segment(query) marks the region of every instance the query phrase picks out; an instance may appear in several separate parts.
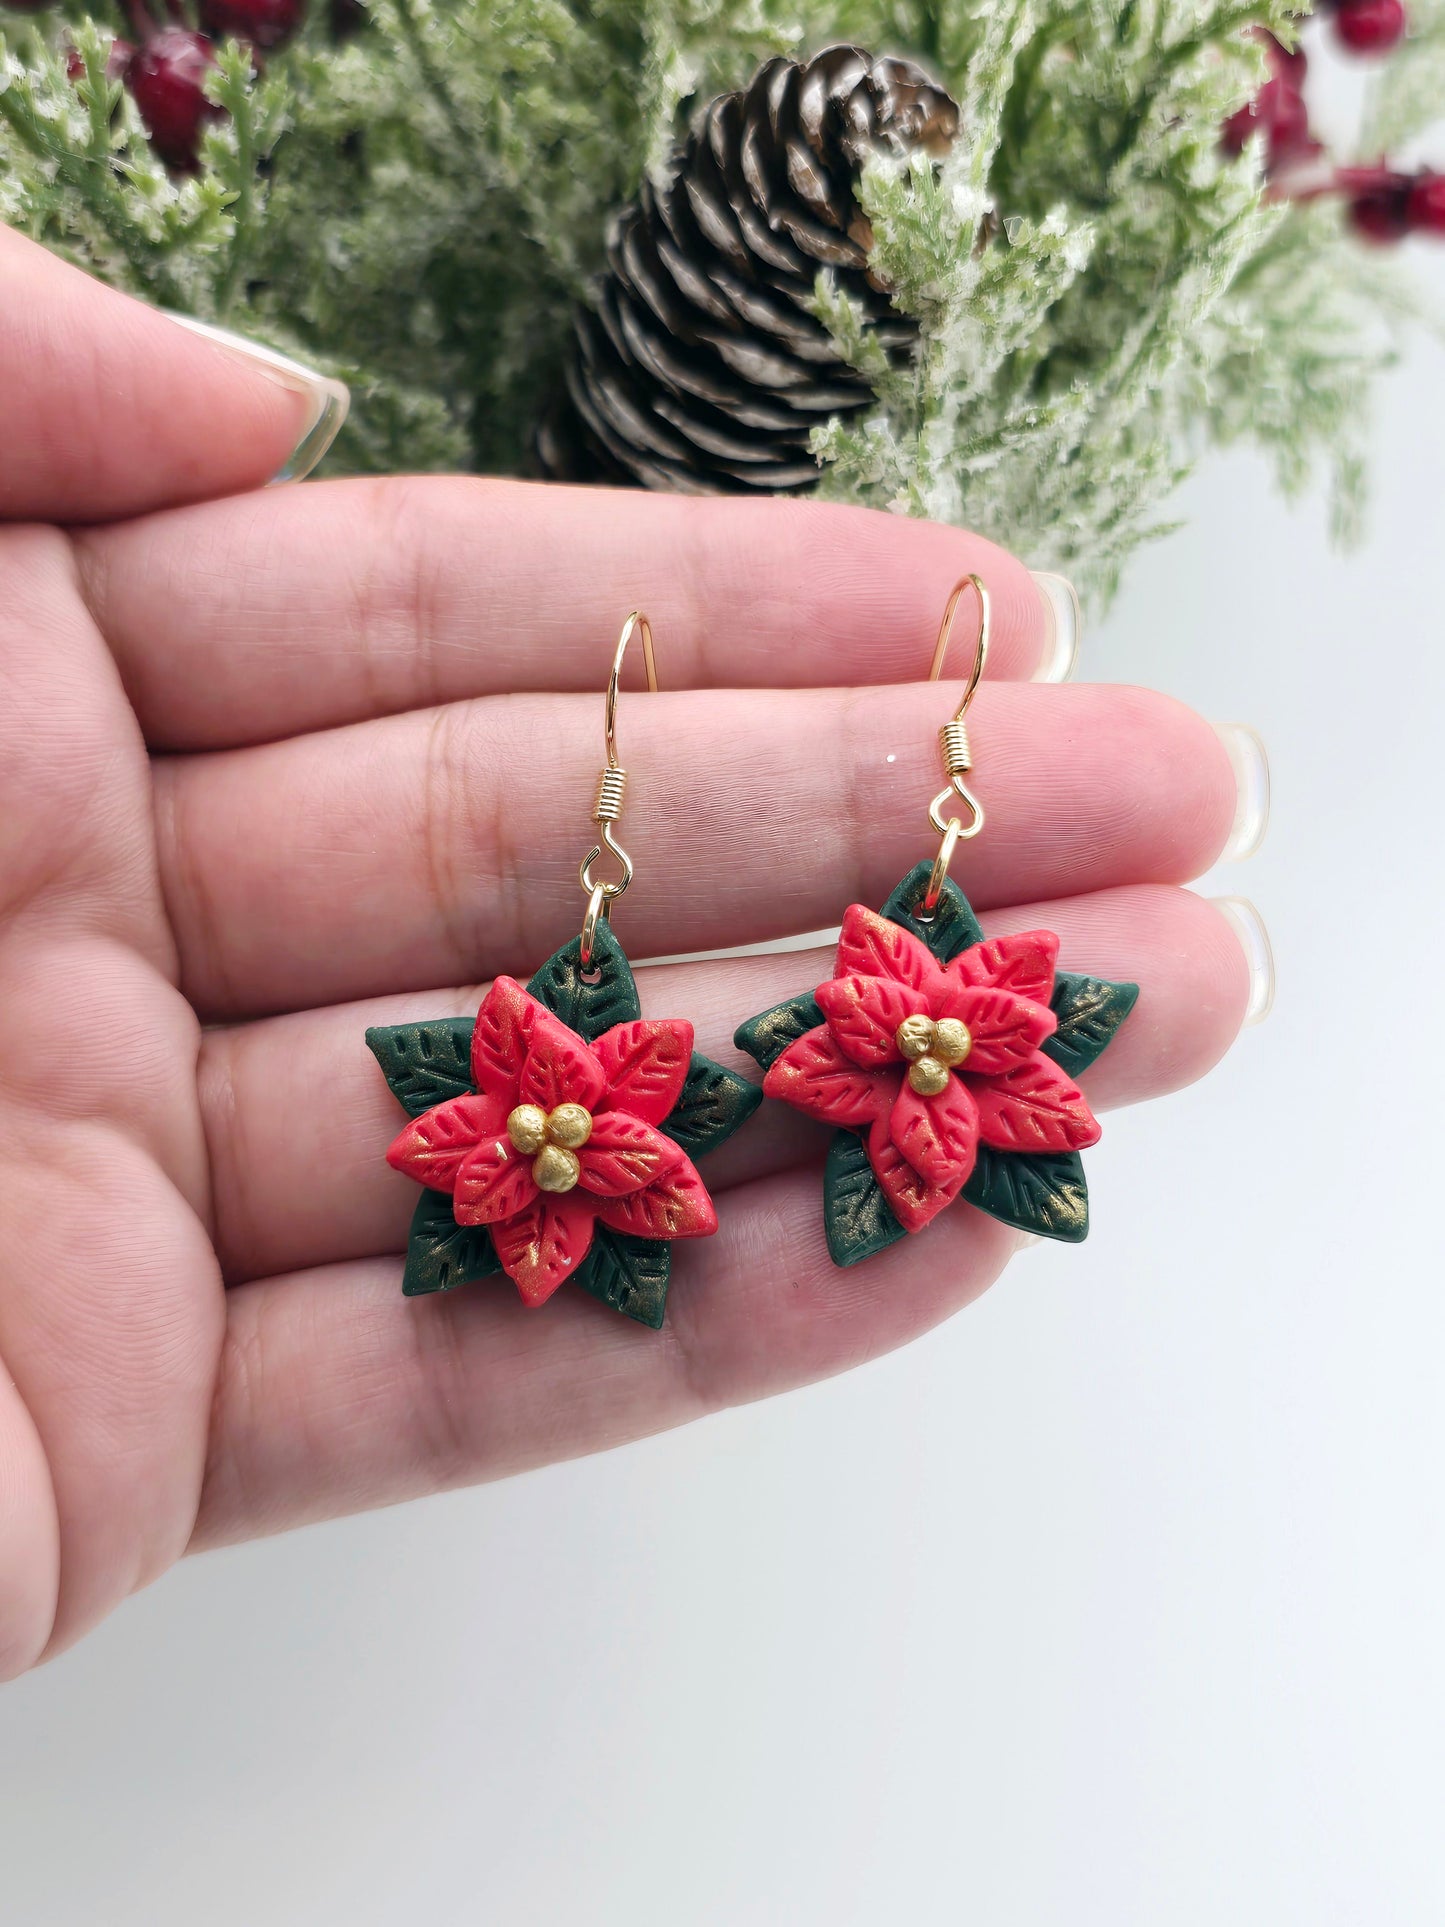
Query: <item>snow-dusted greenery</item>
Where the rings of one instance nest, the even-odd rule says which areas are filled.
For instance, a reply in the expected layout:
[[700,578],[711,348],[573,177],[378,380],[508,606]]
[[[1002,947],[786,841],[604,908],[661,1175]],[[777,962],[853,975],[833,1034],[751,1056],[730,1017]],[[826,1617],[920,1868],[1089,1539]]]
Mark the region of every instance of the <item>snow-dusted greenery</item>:
[[[923,326],[917,366],[890,372],[838,291],[820,282],[817,309],[878,390],[877,411],[819,436],[826,494],[969,523],[1106,591],[1131,547],[1156,529],[1167,494],[1208,439],[1263,444],[1291,491],[1327,467],[1346,510],[1357,491],[1363,395],[1388,345],[1388,264],[1366,261],[1331,209],[1285,209],[1265,201],[1257,153],[1223,160],[1217,129],[1264,78],[1252,24],[1292,37],[1298,22],[1277,0],[673,0],[376,0],[369,28],[338,48],[318,20],[257,79],[239,48],[226,51],[213,89],[228,115],[207,134],[201,175],[178,183],[152,158],[125,90],[106,76],[106,48],[120,16],[20,19],[0,54],[0,215],[119,286],[251,333],[345,376],[357,401],[333,467],[525,469],[533,425],[559,377],[571,310],[600,264],[608,216],[659,166],[697,102],[745,81],[761,58],[844,40],[919,57],[964,106],[962,137],[942,169],[874,163],[863,186],[879,270]],[[1412,98],[1440,82],[1439,40],[1426,36],[1430,58],[1411,67]],[[66,74],[72,42],[85,72]]]

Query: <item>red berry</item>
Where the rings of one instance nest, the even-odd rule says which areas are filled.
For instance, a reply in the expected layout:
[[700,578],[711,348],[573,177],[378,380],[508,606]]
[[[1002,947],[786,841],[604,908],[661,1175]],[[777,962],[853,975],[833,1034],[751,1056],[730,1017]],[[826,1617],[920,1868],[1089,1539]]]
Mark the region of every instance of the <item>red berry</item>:
[[214,38],[233,37],[263,51],[270,51],[283,46],[299,28],[305,16],[307,0],[200,0],[199,17],[202,28]]
[[1416,178],[1411,188],[1407,205],[1408,222],[1412,229],[1433,234],[1445,235],[1445,175],[1423,170]]
[[[122,78],[135,49],[129,42],[116,37],[111,41],[107,54],[104,72],[107,78],[113,80]],[[83,77],[86,71],[84,59],[75,45],[71,42],[66,48],[66,69],[68,78],[73,82]]]
[[1314,150],[1314,144],[1310,132],[1307,107],[1302,95],[1287,79],[1277,76],[1266,83],[1255,100],[1227,120],[1221,133],[1221,143],[1227,153],[1238,154],[1253,135],[1263,130],[1266,137],[1266,167],[1271,172]]
[[156,150],[163,162],[175,172],[195,172],[204,124],[222,117],[223,110],[206,98],[202,82],[215,63],[210,41],[188,29],[174,26],[162,29],[142,46],[126,68],[125,80]]
[[1382,55],[1396,47],[1405,35],[1408,22],[1403,0],[1344,0],[1335,13],[1334,28],[1337,38],[1352,51],[1365,56]]
[[1384,173],[1378,182],[1356,193],[1348,205],[1349,220],[1359,234],[1374,243],[1391,244],[1405,238],[1411,227],[1410,201],[1414,183],[1409,176]]
[[1301,93],[1285,78],[1277,78],[1267,83],[1263,94],[1273,96],[1267,110],[1269,131],[1268,146],[1268,164],[1274,168],[1302,154],[1312,146],[1307,106]]
[[1308,68],[1307,55],[1301,46],[1289,50],[1272,34],[1260,28],[1259,33],[1266,46],[1267,57],[1273,75],[1287,80],[1297,91],[1303,88]]

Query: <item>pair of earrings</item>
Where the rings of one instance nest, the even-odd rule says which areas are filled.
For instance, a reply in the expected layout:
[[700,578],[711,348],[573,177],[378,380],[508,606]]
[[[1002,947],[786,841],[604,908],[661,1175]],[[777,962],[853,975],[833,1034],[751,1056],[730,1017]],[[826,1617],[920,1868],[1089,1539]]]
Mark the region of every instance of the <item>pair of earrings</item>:
[[[578,871],[588,902],[580,935],[548,958],[526,986],[498,977],[475,1017],[370,1029],[366,1040],[410,1120],[386,1157],[424,1188],[411,1225],[402,1290],[420,1296],[505,1271],[528,1305],[541,1305],[568,1279],[619,1312],[655,1328],[663,1324],[673,1242],[713,1234],[718,1216],[694,1161],[728,1140],[768,1095],[836,1128],[824,1172],[825,1235],[834,1263],[848,1267],[919,1231],[958,1197],[1013,1226],[1068,1242],[1086,1236],[1089,1210],[1080,1154],[1100,1132],[1075,1078],[1105,1050],[1137,999],[1137,986],[1056,971],[1057,937],[1041,930],[987,940],[949,870],[957,845],[982,831],[985,813],[965,780],[973,766],[966,719],[986,663],[991,613],[985,585],[971,574],[950,594],[928,678],[939,680],[961,600],[972,590],[979,609],[978,643],[961,702],[939,733],[946,784],[928,807],[939,850],[904,877],[879,913],[855,903],[844,913],[833,978],[744,1022],[734,1039],[765,1071],[762,1089],[695,1051],[688,1021],[643,1019],[632,970],[610,926],[611,907],[633,880],[633,863],[614,836],[627,785],[615,744],[619,678],[632,635],[640,635],[649,691],[658,690],[651,626],[639,611],[627,617],[612,663],[605,703],[606,760],[592,817],[601,834]],[[594,874],[605,848],[621,869],[613,879]]]

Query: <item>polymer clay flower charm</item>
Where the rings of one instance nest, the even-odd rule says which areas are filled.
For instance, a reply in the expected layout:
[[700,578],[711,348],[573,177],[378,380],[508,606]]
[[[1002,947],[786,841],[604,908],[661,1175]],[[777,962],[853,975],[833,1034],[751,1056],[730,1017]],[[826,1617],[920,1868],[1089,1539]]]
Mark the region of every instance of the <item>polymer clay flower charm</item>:
[[418,1182],[451,1195],[458,1226],[488,1226],[500,1264],[529,1306],[542,1304],[590,1253],[596,1222],[632,1236],[668,1240],[712,1235],[718,1225],[712,1201],[683,1147],[656,1128],[675,1109],[691,1064],[693,1029],[687,1022],[628,1022],[608,1030],[591,1047],[507,976],[496,980],[479,1010],[470,1052],[476,1093],[447,1100],[414,1119],[389,1147],[388,1162]]
[[528,1306],[540,1306],[567,1280],[642,1323],[661,1325],[669,1280],[671,1242],[715,1233],[717,1213],[692,1160],[725,1140],[762,1099],[757,1088],[694,1051],[689,1022],[642,1020],[631,970],[608,925],[595,932],[589,967],[583,970],[578,939],[548,959],[526,990],[508,976],[496,979],[473,1021],[452,1019],[372,1030],[366,1039],[411,1120],[390,1145],[387,1162],[426,1188],[413,1222],[404,1283],[408,1296],[432,1292],[503,1270]]
[[855,903],[844,915],[832,981],[743,1025],[736,1040],[767,1069],[763,1092],[839,1129],[825,1176],[825,1215],[830,1251],[838,1264],[855,1263],[907,1233],[920,1232],[959,1195],[1010,1223],[1056,1238],[1079,1239],[1087,1231],[1087,1195],[1078,1153],[1098,1140],[1100,1129],[1074,1076],[1106,1046],[1138,995],[1134,986],[1056,973],[1057,938],[1045,930],[985,940],[966,900],[950,881],[931,919],[915,914],[929,871],[923,864],[896,891],[881,915]]

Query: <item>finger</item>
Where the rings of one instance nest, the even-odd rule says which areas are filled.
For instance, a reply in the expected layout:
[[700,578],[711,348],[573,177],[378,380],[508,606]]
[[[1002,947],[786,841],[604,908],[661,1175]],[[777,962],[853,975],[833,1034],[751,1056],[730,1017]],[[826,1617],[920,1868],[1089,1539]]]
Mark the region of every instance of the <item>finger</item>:
[[[524,974],[580,926],[576,865],[590,838],[584,815],[600,761],[599,703],[589,698],[499,698],[365,724],[316,738],[158,764],[156,786],[161,865],[187,993],[207,1014],[236,1015],[305,1007],[504,972]],[[938,691],[917,684],[870,691],[660,696],[633,700],[622,719],[625,757],[635,772],[622,834],[640,875],[621,912],[630,954],[641,957],[769,939],[830,923],[843,896],[876,902],[934,845],[925,806],[937,783]],[[993,686],[976,703],[976,788],[989,810],[987,833],[960,848],[954,874],[977,907],[1138,882],[1184,880],[1208,867],[1223,846],[1234,814],[1235,784],[1227,752],[1210,726],[1168,698],[1124,688]]]
[[0,228],[0,360],[6,374],[0,389],[0,518],[69,523],[130,515],[257,487],[280,473],[315,423],[326,393],[318,378],[239,354],[98,283],[11,230]]
[[[143,727],[157,747],[202,748],[265,740],[402,710],[506,690],[601,690],[621,621],[632,607],[644,608],[654,626],[662,687],[827,685],[922,679],[950,590],[964,572],[980,571],[993,599],[990,673],[1019,679],[1033,674],[1054,631],[1053,605],[1020,562],[982,538],[918,520],[809,501],[738,502],[452,478],[336,482],[200,508],[82,537],[80,549],[88,596],[119,660]],[[972,606],[961,609],[949,671],[964,674],[977,622]]]
[[13,1670],[68,1642],[179,1555],[193,1519],[223,1307],[219,1273],[202,1222],[208,1188],[194,1081],[197,1028],[168,975],[174,961],[160,904],[150,823],[150,767],[110,659],[77,594],[69,544],[56,529],[0,528],[0,666],[5,682],[0,714],[0,1593],[0,1671]]
[[690,1249],[669,1293],[668,1322],[659,1333],[630,1324],[579,1293],[559,1294],[542,1313],[527,1312],[511,1291],[482,1287],[422,1301],[400,1297],[398,1260],[366,1260],[242,1286],[228,1295],[229,1324],[194,1547],[222,1543],[576,1456],[846,1369],[907,1341],[966,1303],[990,1283],[1015,1245],[1017,1235],[966,1207],[947,1213],[930,1230],[925,1260],[908,1239],[853,1271],[835,1270],[825,1251],[815,1170],[765,1177],[737,1191],[719,1234]]
[[[285,1016],[206,1034],[198,1081],[212,1162],[216,1241],[228,1279],[239,1280],[403,1249],[417,1194],[415,1184],[385,1165],[382,1155],[402,1117],[363,1040],[367,1026],[475,1013],[482,991],[423,993]],[[1238,1032],[1248,995],[1246,967],[1234,931],[1209,902],[1176,888],[1142,887],[1013,908],[988,920],[989,931],[1046,927],[1061,935],[1061,966],[1142,986],[1130,1020],[1083,1081],[1098,1109],[1154,1097],[1192,1081],[1219,1059]],[[731,1045],[742,1019],[832,975],[829,950],[642,968],[636,974],[645,1015],[689,1018],[702,1052],[756,1077],[756,1068]],[[819,1157],[829,1134],[782,1105],[768,1104],[702,1168],[715,1195],[803,1159]]]
[[39,1660],[55,1620],[60,1588],[60,1533],[56,1499],[41,1437],[14,1381],[0,1359],[0,1683],[13,1679]]

